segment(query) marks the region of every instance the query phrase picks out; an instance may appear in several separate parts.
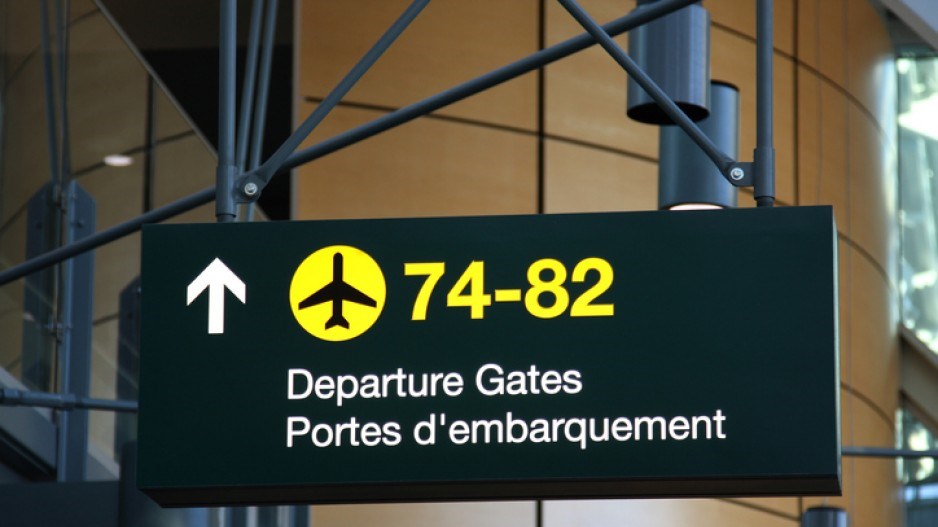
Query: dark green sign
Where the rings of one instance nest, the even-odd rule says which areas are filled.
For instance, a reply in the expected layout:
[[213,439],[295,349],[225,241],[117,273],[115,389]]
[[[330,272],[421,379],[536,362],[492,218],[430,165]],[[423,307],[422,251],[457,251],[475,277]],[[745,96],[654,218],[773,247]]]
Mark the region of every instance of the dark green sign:
[[830,207],[464,218],[149,226],[143,234],[143,335],[139,436],[139,485],[163,505],[661,496],[728,496],[840,494],[836,262],[836,234]]

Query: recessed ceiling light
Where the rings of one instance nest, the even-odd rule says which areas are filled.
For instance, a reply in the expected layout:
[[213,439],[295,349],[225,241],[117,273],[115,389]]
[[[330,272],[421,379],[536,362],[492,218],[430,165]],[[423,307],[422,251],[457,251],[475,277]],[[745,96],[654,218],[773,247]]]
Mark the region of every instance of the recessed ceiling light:
[[132,157],[126,155],[116,154],[111,155],[104,156],[104,163],[109,166],[116,167],[125,167],[131,165],[133,161]]

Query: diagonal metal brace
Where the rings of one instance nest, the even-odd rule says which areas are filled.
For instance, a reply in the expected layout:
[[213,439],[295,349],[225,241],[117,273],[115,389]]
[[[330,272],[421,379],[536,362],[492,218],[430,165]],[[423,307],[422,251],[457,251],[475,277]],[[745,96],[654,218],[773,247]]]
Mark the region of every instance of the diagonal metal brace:
[[278,149],[275,153],[256,170],[237,179],[234,190],[235,200],[244,203],[255,201],[260,192],[283,165],[287,159],[322,121],[403,32],[431,0],[414,0],[411,4],[338,84],[334,88],[298,128]]
[[[735,186],[752,186],[751,170],[746,170],[744,164],[736,163],[734,159],[719,149],[709,138],[645,72],[627,54],[593,18],[574,0],[557,0],[570,14],[606,51],[649,95],[658,105],[703,151],[714,163],[724,177]],[[730,175],[731,171],[736,171],[736,177]]]

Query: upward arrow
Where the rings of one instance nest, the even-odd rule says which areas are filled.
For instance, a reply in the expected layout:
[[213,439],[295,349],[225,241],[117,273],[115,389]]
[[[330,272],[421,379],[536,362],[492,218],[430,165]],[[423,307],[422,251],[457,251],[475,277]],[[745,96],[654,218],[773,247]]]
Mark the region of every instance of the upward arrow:
[[246,303],[246,287],[244,282],[240,279],[219,259],[215,258],[187,287],[187,306],[191,304],[207,288],[209,292],[208,321],[208,334],[224,334],[224,291],[227,287],[242,303]]

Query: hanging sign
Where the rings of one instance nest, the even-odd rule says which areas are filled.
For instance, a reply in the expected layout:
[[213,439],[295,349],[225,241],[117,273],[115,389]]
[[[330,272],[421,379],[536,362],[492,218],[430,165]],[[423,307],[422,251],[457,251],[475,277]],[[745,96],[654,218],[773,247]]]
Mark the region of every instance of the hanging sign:
[[840,490],[836,264],[836,234],[829,206],[769,209],[458,218],[147,226],[143,235],[143,305],[138,472],[140,487],[162,505],[192,505],[655,496],[733,496],[839,494]]

